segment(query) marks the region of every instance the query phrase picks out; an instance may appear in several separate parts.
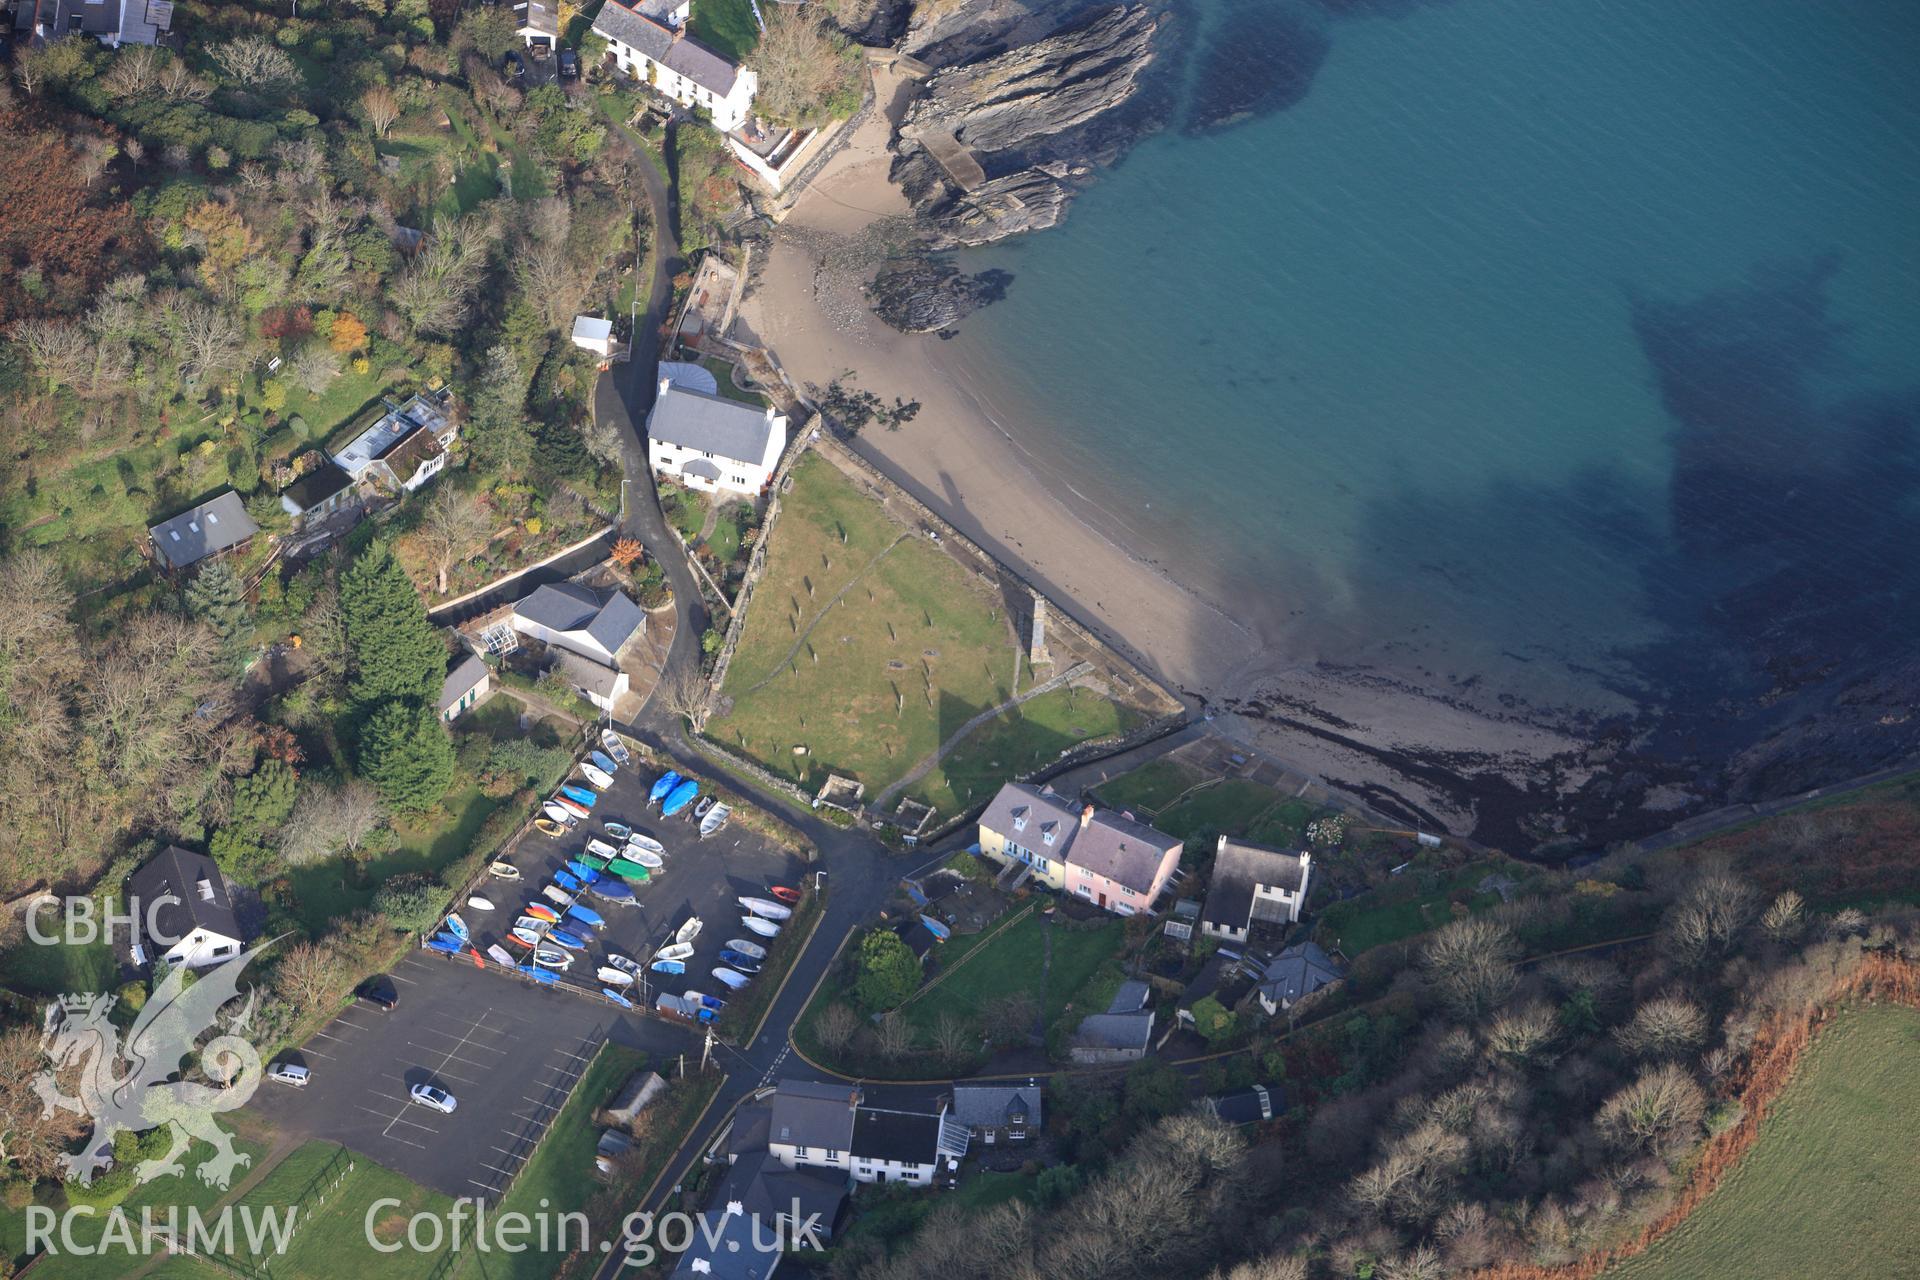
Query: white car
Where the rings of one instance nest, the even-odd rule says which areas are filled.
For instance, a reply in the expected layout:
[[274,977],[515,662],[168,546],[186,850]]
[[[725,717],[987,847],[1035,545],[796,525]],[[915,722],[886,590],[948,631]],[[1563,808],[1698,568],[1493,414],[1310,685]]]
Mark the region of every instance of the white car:
[[310,1071],[306,1066],[282,1062],[273,1064],[269,1071],[269,1079],[298,1088],[303,1088],[309,1083]]
[[413,1102],[426,1106],[446,1114],[453,1114],[457,1105],[455,1097],[443,1089],[428,1084],[416,1084],[411,1087],[410,1095]]

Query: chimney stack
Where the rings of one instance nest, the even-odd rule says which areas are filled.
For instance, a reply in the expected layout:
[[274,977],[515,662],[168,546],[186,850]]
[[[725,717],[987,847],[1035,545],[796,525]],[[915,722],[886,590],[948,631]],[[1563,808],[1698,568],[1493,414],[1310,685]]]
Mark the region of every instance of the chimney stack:
[[1095,812],[1095,806],[1091,803],[1086,803],[1081,812],[1079,826],[1083,830],[1090,824]]

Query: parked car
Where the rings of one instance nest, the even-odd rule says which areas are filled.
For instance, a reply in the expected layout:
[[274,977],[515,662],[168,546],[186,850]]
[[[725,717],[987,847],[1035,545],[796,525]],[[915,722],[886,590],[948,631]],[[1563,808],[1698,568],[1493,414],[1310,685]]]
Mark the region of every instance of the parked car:
[[413,1102],[450,1115],[456,1110],[457,1102],[453,1095],[443,1089],[425,1083],[413,1085],[410,1090],[410,1095]]
[[399,994],[396,988],[387,980],[377,977],[362,984],[356,991],[356,998],[361,1002],[373,1005],[385,1012],[393,1010],[399,1004]]
[[268,1075],[274,1081],[298,1088],[303,1088],[309,1083],[310,1071],[306,1066],[283,1062],[271,1065]]
[[562,47],[558,54],[558,64],[560,76],[565,79],[576,79],[579,75],[579,60],[577,52],[570,48]]
[[535,62],[546,61],[550,51],[548,46],[544,44],[531,44],[528,51]]

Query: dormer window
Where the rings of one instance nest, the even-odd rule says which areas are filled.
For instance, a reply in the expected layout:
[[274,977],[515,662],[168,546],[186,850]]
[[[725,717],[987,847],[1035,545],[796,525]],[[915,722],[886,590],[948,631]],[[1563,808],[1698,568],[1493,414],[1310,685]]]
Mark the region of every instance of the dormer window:
[[1024,807],[1013,810],[1013,830],[1017,832],[1024,831],[1027,825],[1027,818],[1028,810]]
[[1058,824],[1054,822],[1048,822],[1042,826],[1042,837],[1044,845],[1051,846],[1056,842]]

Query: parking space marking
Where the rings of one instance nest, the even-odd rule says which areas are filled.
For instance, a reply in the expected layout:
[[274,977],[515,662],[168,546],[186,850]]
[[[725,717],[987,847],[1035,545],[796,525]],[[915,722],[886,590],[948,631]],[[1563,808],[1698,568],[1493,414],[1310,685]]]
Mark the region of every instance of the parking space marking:
[[486,1168],[510,1178],[512,1175],[512,1171],[498,1168],[497,1166],[488,1165],[482,1162],[481,1167]]
[[425,1144],[413,1142],[407,1139],[388,1134],[384,1134],[381,1136],[387,1140],[399,1143],[422,1150],[427,1150]]
[[418,980],[401,977],[396,971],[387,975],[397,981],[405,982],[411,985],[415,984]]

